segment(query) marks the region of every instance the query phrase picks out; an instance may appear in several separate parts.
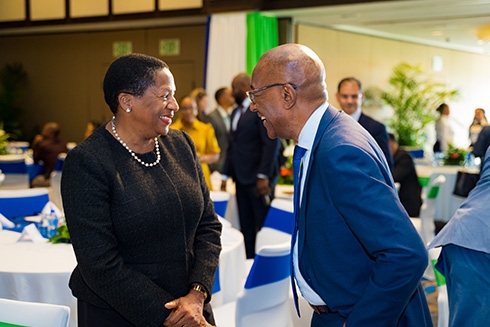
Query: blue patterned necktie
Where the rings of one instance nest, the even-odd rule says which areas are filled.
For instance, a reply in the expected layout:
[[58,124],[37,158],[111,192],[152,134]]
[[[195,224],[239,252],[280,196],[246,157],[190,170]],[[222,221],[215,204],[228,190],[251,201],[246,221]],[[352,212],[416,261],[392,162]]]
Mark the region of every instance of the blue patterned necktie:
[[[300,203],[300,183],[302,172],[302,160],[307,150],[297,145],[294,150],[293,161],[294,187],[294,215],[295,219],[294,226],[294,230],[292,235],[291,246],[291,251],[293,251],[296,242],[298,229],[298,222]],[[291,252],[291,278],[293,294],[294,301],[298,316],[300,316],[299,308],[298,303],[298,297],[295,282],[294,273],[293,256]]]
[[306,149],[303,148],[299,146],[295,146],[293,158],[293,163],[294,185],[294,210],[296,213],[299,209],[300,186],[301,172],[302,165],[301,164],[303,158],[305,153],[306,153]]

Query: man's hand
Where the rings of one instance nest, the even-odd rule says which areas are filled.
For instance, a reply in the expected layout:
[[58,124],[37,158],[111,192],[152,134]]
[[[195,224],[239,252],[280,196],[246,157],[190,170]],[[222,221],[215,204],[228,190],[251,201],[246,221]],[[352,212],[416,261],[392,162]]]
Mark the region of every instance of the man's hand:
[[220,191],[224,191],[226,192],[227,181],[223,180],[222,180],[220,189],[222,190]]
[[257,191],[260,196],[271,195],[271,188],[269,184],[269,180],[266,178],[257,178],[256,186],[257,190]]
[[202,314],[203,310],[204,296],[197,291],[191,290],[186,296],[176,299],[165,304],[165,308],[172,310],[171,314],[167,317],[162,326],[169,327],[212,327],[205,319]]

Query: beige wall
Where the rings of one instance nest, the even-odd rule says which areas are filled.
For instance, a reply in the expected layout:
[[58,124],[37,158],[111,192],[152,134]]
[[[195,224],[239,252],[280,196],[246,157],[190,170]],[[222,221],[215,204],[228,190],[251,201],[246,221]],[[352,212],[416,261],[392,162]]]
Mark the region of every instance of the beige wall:
[[[21,121],[28,138],[47,121],[58,121],[62,128],[61,137],[68,141],[78,142],[82,140],[86,124],[90,120],[105,121],[111,117],[111,113],[103,99],[102,86],[102,79],[107,68],[114,59],[112,46],[115,41],[132,41],[132,52],[141,52],[161,58],[168,63],[175,77],[178,98],[190,92],[193,88],[202,86],[204,55],[205,25],[182,27],[171,27],[122,31],[25,36],[0,37],[0,68],[8,63],[21,62],[27,72],[27,82],[23,89],[24,96],[21,103],[23,110]],[[164,57],[159,55],[159,39],[180,39],[181,55]]]
[[[385,90],[388,86],[388,79],[394,66],[401,62],[406,62],[412,64],[421,64],[423,69],[434,81],[447,83],[451,88],[459,88],[461,95],[458,100],[448,101],[451,109],[452,125],[455,130],[455,143],[459,146],[469,146],[468,133],[468,127],[472,120],[475,107],[481,107],[487,109],[487,118],[490,114],[490,57],[488,56],[404,42],[304,25],[298,25],[295,29],[295,42],[309,46],[318,54],[326,66],[327,78],[326,79],[330,103],[339,107],[335,97],[338,81],[345,77],[354,76],[361,80],[364,89],[371,87],[379,87]],[[372,116],[386,123],[391,113],[389,108],[377,108],[365,110]],[[443,60],[443,69],[439,72],[432,71],[432,56],[440,56]],[[430,142],[433,138],[433,130],[429,129]]]

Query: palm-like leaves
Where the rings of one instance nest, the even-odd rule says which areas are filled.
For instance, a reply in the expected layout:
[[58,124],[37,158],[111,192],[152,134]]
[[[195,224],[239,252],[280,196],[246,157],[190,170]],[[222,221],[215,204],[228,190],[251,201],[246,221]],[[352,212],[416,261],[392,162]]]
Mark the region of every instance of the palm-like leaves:
[[407,63],[402,63],[393,68],[393,73],[389,80],[392,90],[382,92],[381,97],[384,102],[393,108],[394,113],[392,117],[389,121],[389,126],[397,134],[400,145],[411,146],[421,146],[426,140],[426,134],[424,129],[426,125],[432,122],[437,118],[436,109],[439,104],[458,95],[458,90],[447,90],[445,84],[441,83],[435,83],[423,77],[420,66],[413,66]]
[[20,89],[20,83],[26,79],[27,74],[20,63],[6,64],[0,71],[0,122],[3,122],[3,126],[6,132],[10,133],[13,136],[20,136],[22,133],[19,126],[20,126],[17,120],[21,113],[21,110],[17,103],[19,98],[23,92]]

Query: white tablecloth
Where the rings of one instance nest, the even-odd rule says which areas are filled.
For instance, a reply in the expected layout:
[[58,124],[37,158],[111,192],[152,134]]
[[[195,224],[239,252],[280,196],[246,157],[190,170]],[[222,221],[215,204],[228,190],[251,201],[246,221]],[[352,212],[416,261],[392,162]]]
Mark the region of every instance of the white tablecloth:
[[246,269],[246,253],[242,233],[238,230],[232,227],[223,226],[222,239],[222,249],[220,257],[219,268],[221,288],[223,292],[223,302],[226,303],[236,300],[237,295],[241,289],[243,289],[247,272]]
[[[3,230],[0,234],[0,297],[9,299],[66,305],[71,308],[70,323],[71,327],[77,326],[77,319],[76,300],[72,295],[68,285],[69,278],[76,264],[76,259],[71,244],[36,243],[28,242],[16,242],[22,234],[15,232]],[[231,227],[223,227],[222,240],[222,251],[220,257],[220,277],[224,303],[234,301],[239,291],[243,288],[246,271],[245,264],[246,258],[243,237],[240,231]]]
[[436,203],[435,215],[434,220],[446,222],[450,219],[466,198],[453,195],[453,191],[456,182],[457,172],[463,168],[459,166],[435,166],[437,167],[430,166],[418,165],[416,166],[418,177],[431,177],[431,180],[441,174],[446,177],[446,181],[440,188]]
[[71,244],[36,243],[28,242],[15,242],[20,238],[20,233],[2,230],[0,234],[0,297],[17,300],[57,304],[65,305],[71,308],[70,326],[77,326],[76,300],[72,295],[68,285],[69,278],[76,264],[75,256]]

